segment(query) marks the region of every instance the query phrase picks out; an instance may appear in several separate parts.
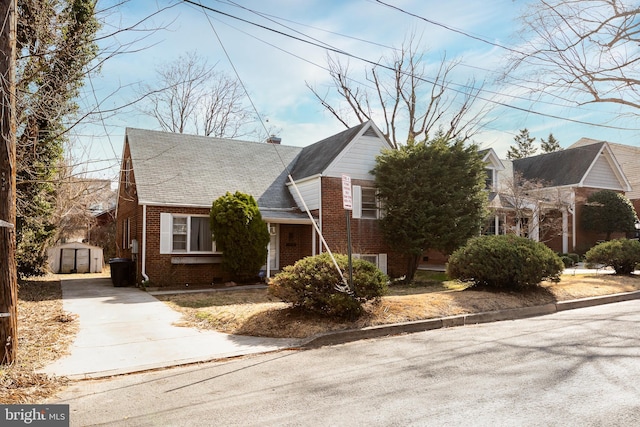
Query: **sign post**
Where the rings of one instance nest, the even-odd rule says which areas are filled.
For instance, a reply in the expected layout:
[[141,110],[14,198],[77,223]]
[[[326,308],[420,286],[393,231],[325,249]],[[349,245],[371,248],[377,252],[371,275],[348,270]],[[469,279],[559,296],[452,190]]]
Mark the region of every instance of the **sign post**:
[[355,294],[355,288],[353,284],[352,250],[351,239],[351,229],[350,220],[353,207],[351,179],[350,176],[342,174],[342,181],[343,207],[345,210],[346,215],[347,237],[348,263],[349,273],[349,286],[354,296]]

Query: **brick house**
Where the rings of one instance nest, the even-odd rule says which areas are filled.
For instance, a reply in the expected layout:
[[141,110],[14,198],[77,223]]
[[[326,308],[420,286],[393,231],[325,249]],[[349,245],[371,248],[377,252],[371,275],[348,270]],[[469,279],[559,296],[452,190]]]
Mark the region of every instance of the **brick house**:
[[[617,143],[607,142],[627,179],[630,183],[631,189],[624,194],[628,197],[632,203],[637,213],[640,212],[640,147],[633,146]],[[598,143],[605,142],[588,138],[582,138],[568,148],[575,148]]]
[[[494,173],[488,182],[490,207],[492,211],[488,224],[484,231],[485,234],[502,234],[514,232],[544,243],[556,252],[568,253],[570,252],[583,253],[598,242],[602,237],[590,231],[583,230],[581,226],[582,210],[587,199],[592,193],[606,189],[624,193],[630,192],[632,188],[611,147],[608,143],[602,141],[578,146],[573,146],[564,150],[515,160],[500,160],[492,166]],[[621,234],[614,237],[625,237]],[[528,183],[528,188],[522,188]]]
[[279,139],[270,137],[269,144],[127,128],[126,133],[118,194],[116,243],[118,257],[132,258],[135,262],[138,282],[146,280],[156,286],[192,284],[206,285],[229,279],[221,268],[221,253],[216,250],[209,228],[209,212],[213,201],[227,192],[240,191],[254,196],[271,235],[265,271],[268,275],[306,256],[317,254],[324,250],[319,236],[311,223],[315,221],[332,252],[347,253],[346,214],[342,202],[342,174],[350,175],[352,181],[353,209],[350,213],[353,256],[369,260],[391,275],[397,274],[401,259],[391,253],[382,240],[378,227],[378,211],[372,174],[376,155],[391,146],[372,122],[366,122],[306,147],[282,146]]

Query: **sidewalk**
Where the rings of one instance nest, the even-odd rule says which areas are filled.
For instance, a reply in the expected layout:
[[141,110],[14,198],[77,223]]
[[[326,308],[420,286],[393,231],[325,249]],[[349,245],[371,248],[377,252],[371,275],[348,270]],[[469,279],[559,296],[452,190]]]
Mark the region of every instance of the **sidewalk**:
[[45,367],[41,372],[75,379],[96,378],[184,364],[279,350],[300,345],[301,341],[294,339],[279,339],[239,336],[175,326],[181,318],[181,314],[175,311],[149,294],[137,288],[129,287],[114,287],[108,277],[89,277],[62,281],[63,305],[64,310],[78,315],[79,331],[70,349],[70,354]]
[[[277,339],[231,335],[207,330],[175,326],[182,316],[149,293],[133,287],[114,287],[108,277],[85,277],[62,280],[63,310],[78,315],[79,332],[71,346],[69,355],[45,367],[41,372],[76,379],[98,378],[199,362],[204,362],[237,356],[304,347],[310,348],[390,335],[423,331],[440,328],[544,315],[559,311],[640,298],[640,291],[549,304],[542,306],[463,315],[440,319],[434,319],[327,333],[307,339]],[[565,274],[595,273],[596,270],[568,269]],[[601,269],[596,274],[608,274],[613,271]]]

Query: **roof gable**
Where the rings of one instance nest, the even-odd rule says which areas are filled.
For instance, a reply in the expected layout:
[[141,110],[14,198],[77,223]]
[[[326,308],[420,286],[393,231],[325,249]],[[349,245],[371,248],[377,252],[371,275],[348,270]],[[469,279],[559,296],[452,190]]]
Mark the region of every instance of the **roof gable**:
[[513,160],[514,173],[520,173],[523,179],[531,181],[541,181],[548,187],[569,186],[584,186],[622,190],[626,191],[629,187],[628,182],[616,160],[607,142],[601,141],[590,144],[575,146],[564,150],[521,159]]
[[505,165],[499,158],[495,151],[491,148],[487,149],[479,150],[479,154],[482,156],[483,163],[484,161],[488,168],[494,169],[500,171],[505,169]]
[[294,179],[297,180],[320,174],[324,171],[353,139],[365,128],[371,122],[366,122],[348,129],[304,148],[301,153],[291,174]]
[[555,152],[514,160],[513,163],[514,173],[520,173],[523,179],[533,181],[539,180],[544,182],[548,186],[556,186],[579,185],[583,180],[589,169],[605,143],[600,142],[590,145],[562,150]]

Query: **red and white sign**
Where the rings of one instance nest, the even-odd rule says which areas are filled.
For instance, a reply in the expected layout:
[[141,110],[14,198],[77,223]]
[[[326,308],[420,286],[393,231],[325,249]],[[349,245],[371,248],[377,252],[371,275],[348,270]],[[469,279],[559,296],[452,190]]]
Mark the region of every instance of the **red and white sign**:
[[342,183],[343,205],[344,210],[352,210],[352,193],[351,180],[350,176],[346,175],[342,175]]

